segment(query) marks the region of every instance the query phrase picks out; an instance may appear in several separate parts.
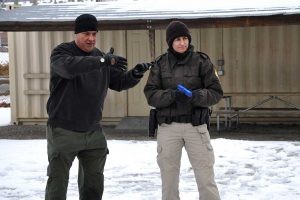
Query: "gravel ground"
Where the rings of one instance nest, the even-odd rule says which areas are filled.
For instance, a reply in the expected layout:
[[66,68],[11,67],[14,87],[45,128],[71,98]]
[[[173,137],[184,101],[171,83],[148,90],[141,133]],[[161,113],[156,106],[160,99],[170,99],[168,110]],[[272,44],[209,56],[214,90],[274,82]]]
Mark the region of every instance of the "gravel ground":
[[[216,130],[215,125],[212,125],[210,132],[212,138],[224,138],[231,139],[252,140],[256,140],[260,141],[264,140],[285,141],[300,141],[300,125],[260,125],[246,124],[242,124],[236,129],[223,129],[219,134]],[[46,132],[45,131],[46,129],[44,125],[12,125],[10,126],[6,126],[0,127],[0,139],[45,139]],[[104,130],[108,139],[140,140],[155,140],[147,136],[147,130],[118,130],[111,126],[105,126]]]

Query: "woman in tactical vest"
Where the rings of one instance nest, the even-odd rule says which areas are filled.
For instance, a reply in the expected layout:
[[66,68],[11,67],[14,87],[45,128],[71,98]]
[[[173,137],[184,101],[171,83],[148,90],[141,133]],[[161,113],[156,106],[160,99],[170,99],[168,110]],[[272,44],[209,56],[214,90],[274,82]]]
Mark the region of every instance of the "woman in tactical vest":
[[184,23],[177,21],[173,21],[167,26],[166,33],[166,40],[169,47],[166,53],[157,58],[148,78],[144,91],[146,97],[149,105],[156,108],[156,115],[158,123],[157,138],[157,162],[160,168],[162,183],[162,200],[179,200],[179,177],[182,148],[185,147],[191,164],[194,171],[199,193],[199,199],[204,200],[219,200],[220,198],[217,186],[214,179],[214,153],[210,142],[210,138],[208,129],[209,123],[209,107],[219,102],[223,94],[219,79],[209,58],[206,54],[199,52],[194,52],[194,48],[191,44],[191,36],[187,27]]

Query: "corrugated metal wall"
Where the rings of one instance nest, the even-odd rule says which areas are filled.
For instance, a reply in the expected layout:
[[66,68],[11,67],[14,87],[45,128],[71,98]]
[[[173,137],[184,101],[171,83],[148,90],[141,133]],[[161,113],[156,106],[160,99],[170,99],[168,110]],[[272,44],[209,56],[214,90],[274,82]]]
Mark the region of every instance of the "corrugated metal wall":
[[[192,29],[192,42],[197,50],[203,51],[209,55],[212,61],[217,66],[217,59],[224,59],[225,75],[220,77],[225,93],[232,95],[233,106],[240,107],[247,107],[267,97],[268,93],[284,93],[288,95],[281,97],[300,107],[300,80],[298,76],[300,72],[300,55],[300,25],[290,25],[288,26],[273,26],[237,28],[218,28]],[[11,101],[13,122],[34,122],[45,121],[47,117],[45,107],[48,96],[49,72],[49,57],[52,49],[61,42],[73,40],[73,32],[15,32],[8,34],[9,38]],[[127,56],[130,68],[137,63],[151,60],[150,52],[149,37],[147,29],[137,31],[101,31],[97,39],[97,47],[107,52],[112,45],[115,49],[116,54]],[[125,116],[147,116],[149,108],[144,97],[143,88],[147,78],[147,73],[140,84],[128,91],[118,92],[109,91],[106,101],[103,115],[106,120],[116,121]],[[166,51],[167,47],[165,40],[165,30],[155,30],[155,57]],[[285,107],[279,102],[274,101],[264,105],[266,107]],[[224,107],[224,102],[222,101],[215,107]],[[258,91],[261,95],[255,95]]]
[[[127,31],[127,58],[129,62],[129,66],[134,66],[138,63],[145,62],[151,62],[150,53],[149,39],[149,35],[147,30],[133,30],[131,31]],[[148,116],[149,112],[149,107],[143,92],[144,87],[146,83],[149,71],[147,72],[142,79],[139,84],[132,88],[128,90],[128,116]]]
[[12,110],[12,122],[27,120],[28,118],[35,119],[38,121],[42,118],[46,118],[45,108],[47,97],[49,81],[47,77],[49,73],[49,56],[53,41],[51,41],[50,33],[40,33],[32,32],[30,33],[24,32],[18,33],[9,33],[8,36],[9,41],[10,69],[11,104]]
[[[274,26],[239,28],[227,28],[223,29],[223,51],[225,63],[225,76],[221,78],[226,93],[251,93],[251,95],[241,96],[238,94],[233,94],[233,105],[239,107],[247,107],[267,97],[266,93],[275,93],[281,98],[299,106],[300,106],[300,80],[298,76],[300,73],[300,26],[293,25],[289,26]],[[285,107],[285,105],[278,101],[271,101],[263,105],[263,107]],[[284,93],[289,93],[284,95]]]

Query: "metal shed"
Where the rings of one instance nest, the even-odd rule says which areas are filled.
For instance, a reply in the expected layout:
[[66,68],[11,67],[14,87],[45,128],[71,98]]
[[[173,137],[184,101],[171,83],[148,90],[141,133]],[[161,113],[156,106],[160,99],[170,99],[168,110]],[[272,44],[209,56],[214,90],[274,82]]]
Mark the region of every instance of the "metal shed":
[[[94,14],[99,21],[100,34],[97,39],[97,47],[106,52],[113,45],[116,53],[127,57],[130,67],[139,62],[151,61],[166,50],[167,46],[165,40],[165,27],[172,19],[178,19],[184,22],[190,27],[192,35],[192,43],[197,50],[207,53],[217,68],[225,73],[220,78],[225,94],[232,96],[232,105],[236,107],[247,107],[269,96],[275,94],[295,105],[300,105],[300,81],[298,77],[300,73],[300,1],[281,2],[277,1],[253,1],[249,4],[242,6],[238,4],[234,7],[217,5],[215,1],[197,1],[187,0],[188,6],[179,7],[162,2],[157,6],[153,1],[141,0],[134,1],[120,1],[102,2],[90,4],[64,4],[24,7],[9,11],[0,11],[0,31],[7,31],[9,48],[12,122],[18,124],[35,123],[45,123],[47,116],[45,108],[49,93],[48,89],[49,79],[49,58],[52,48],[61,42],[73,40],[73,21],[79,14],[86,13]],[[104,109],[104,122],[111,124],[119,122],[122,118],[130,116],[148,116],[149,108],[144,97],[143,90],[148,74],[146,74],[140,84],[132,89],[119,93],[110,91],[106,99]],[[285,105],[278,101],[270,101],[262,106],[266,108],[280,108]],[[222,100],[215,109],[226,107]],[[299,118],[294,118],[293,121],[299,121]],[[269,116],[271,121],[273,116]]]

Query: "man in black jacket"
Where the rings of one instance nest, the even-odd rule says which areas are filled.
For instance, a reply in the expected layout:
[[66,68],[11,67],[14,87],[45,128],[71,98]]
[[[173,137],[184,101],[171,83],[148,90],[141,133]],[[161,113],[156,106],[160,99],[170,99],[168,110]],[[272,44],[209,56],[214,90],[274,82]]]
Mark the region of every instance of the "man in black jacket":
[[96,37],[98,30],[98,24],[97,20],[93,15],[87,14],[83,14],[76,18],[75,23],[75,41],[60,44],[52,51],[50,69],[50,95],[47,105],[47,110],[49,117],[47,125],[47,145],[49,165],[47,171],[48,178],[45,197],[46,200],[65,200],[66,196],[69,177],[69,171],[73,161],[77,157],[79,161],[79,170],[78,181],[80,200],[102,200],[104,179],[103,170],[108,152],[107,143],[100,122],[102,114],[104,100],[107,94],[108,88],[118,91],[129,89],[138,83],[149,66],[147,63],[138,64],[131,70],[126,72],[127,62],[125,58],[114,55],[111,53],[105,54],[95,47]]

